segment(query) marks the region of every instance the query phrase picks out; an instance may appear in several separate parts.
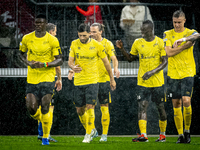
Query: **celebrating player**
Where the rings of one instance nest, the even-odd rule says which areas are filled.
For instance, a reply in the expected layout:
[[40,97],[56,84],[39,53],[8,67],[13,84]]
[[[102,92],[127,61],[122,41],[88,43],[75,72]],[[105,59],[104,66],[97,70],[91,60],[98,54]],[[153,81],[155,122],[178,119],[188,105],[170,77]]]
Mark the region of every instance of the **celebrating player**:
[[[43,134],[42,141],[42,145],[49,145],[49,141],[48,138],[50,133],[51,123],[51,119],[50,114],[49,107],[52,97],[54,87],[55,73],[55,67],[62,65],[63,62],[59,42],[57,38],[51,35],[46,31],[46,27],[47,23],[46,16],[42,14],[35,17],[35,31],[25,35],[24,36],[20,44],[20,51],[21,51],[19,55],[21,59],[28,67],[27,81],[26,98],[26,105],[31,117],[37,120],[42,122]],[[41,105],[41,110],[37,108]],[[27,51],[27,60],[25,55]]]
[[141,26],[142,38],[136,39],[132,46],[130,53],[128,54],[124,48],[121,40],[116,40],[116,46],[120,49],[122,53],[128,60],[130,62],[134,61],[137,55],[139,54],[139,61],[140,65],[139,69],[137,82],[138,88],[137,92],[138,108],[138,113],[139,127],[141,134],[136,138],[132,139],[133,142],[147,142],[148,140],[146,129],[147,125],[147,109],[150,98],[155,103],[157,108],[160,115],[159,125],[160,129],[160,137],[155,141],[160,142],[165,142],[166,138],[165,134],[167,122],[167,116],[165,110],[164,103],[165,99],[164,84],[164,79],[163,70],[167,64],[167,58],[166,53],[164,49],[164,44],[163,40],[156,36],[154,36],[153,29],[153,23],[149,20],[145,20]]
[[[57,78],[57,80],[55,84],[55,87],[57,87],[56,90],[59,91],[62,89],[62,83],[61,74],[61,70],[60,66],[56,66],[58,67],[55,67]],[[56,36],[57,29],[56,25],[52,24],[53,23],[48,23],[46,29],[46,31],[50,33],[51,35]],[[53,107],[54,102],[54,98],[52,96],[52,100],[49,108],[50,108],[51,125],[52,128],[53,121],[53,117],[54,105]],[[38,125],[38,140],[42,140],[43,133],[42,128],[42,124],[39,120]],[[49,134],[48,140],[52,142],[57,142],[57,140],[53,139]],[[53,95],[54,97],[54,94]]]
[[[116,84],[113,76],[111,67],[105,52],[105,49],[102,44],[91,38],[90,37],[90,28],[89,26],[85,24],[81,24],[78,28],[78,33],[79,39],[72,41],[70,48],[69,60],[68,62],[69,66],[75,73],[74,83],[75,87],[74,96],[75,94],[74,100],[74,104],[75,102],[77,112],[81,122],[85,128],[86,129],[86,133],[84,138],[83,143],[90,143],[91,139],[91,136],[95,135],[93,128],[94,130],[94,121],[95,117],[94,110],[97,98],[98,90],[99,87],[98,82],[99,78],[98,67],[98,59],[102,60],[107,71],[110,77],[110,82],[111,90],[115,90],[116,86]],[[75,63],[74,65],[74,61],[75,59]]]
[[[174,119],[175,123],[179,136],[177,143],[190,143],[191,141],[190,134],[190,130],[192,114],[191,99],[193,90],[194,76],[196,73],[196,67],[194,58],[193,53],[193,43],[190,41],[184,42],[179,46],[173,47],[174,42],[179,39],[184,38],[188,36],[196,34],[197,32],[184,27],[186,20],[184,12],[180,10],[174,12],[172,17],[174,29],[169,30],[164,32],[165,49],[167,54],[169,58],[168,62],[168,71],[167,75],[168,91],[169,96],[172,98],[172,102],[174,111]],[[183,117],[184,119],[185,130],[183,132]],[[182,115],[182,103],[184,111]]]

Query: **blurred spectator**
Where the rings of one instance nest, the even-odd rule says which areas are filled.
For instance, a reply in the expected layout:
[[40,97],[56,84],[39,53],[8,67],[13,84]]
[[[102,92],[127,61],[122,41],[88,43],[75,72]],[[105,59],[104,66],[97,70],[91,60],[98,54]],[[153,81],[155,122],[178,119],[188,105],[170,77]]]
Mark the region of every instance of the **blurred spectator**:
[[[120,21],[120,26],[125,32],[124,43],[127,48],[130,49],[133,43],[136,38],[140,38],[141,36],[141,32],[140,28],[142,24],[143,21],[148,19],[152,21],[152,18],[150,14],[150,12],[148,6],[145,13],[145,6],[137,5],[129,5],[127,6],[126,6],[122,9]],[[139,3],[139,1],[137,0],[130,0],[131,3]],[[144,15],[147,14],[147,16]]]
[[[88,5],[87,11],[82,10],[79,6],[76,6],[77,11],[79,11],[82,15],[86,16],[85,23],[89,25],[93,24],[95,22],[102,24],[103,23],[102,19],[101,10],[99,6],[97,5],[94,7],[94,5],[90,5],[89,7]],[[90,3],[95,3],[99,0],[89,0]],[[94,9],[95,7],[95,19],[94,16]]]

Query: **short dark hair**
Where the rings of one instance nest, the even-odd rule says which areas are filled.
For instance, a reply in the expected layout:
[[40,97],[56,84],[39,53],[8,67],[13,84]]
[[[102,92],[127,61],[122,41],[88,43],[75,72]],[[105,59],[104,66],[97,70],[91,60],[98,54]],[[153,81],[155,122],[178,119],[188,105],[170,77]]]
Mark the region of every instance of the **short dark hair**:
[[35,17],[38,18],[42,18],[46,20],[47,20],[46,15],[44,14],[39,14]]
[[88,34],[90,31],[90,26],[86,24],[82,23],[83,24],[80,24],[78,28],[78,32],[85,32],[85,30]]
[[143,21],[142,25],[143,25],[147,24],[153,31],[154,26],[152,21],[148,20],[144,20],[146,21]]
[[56,25],[52,23],[48,23],[46,27],[46,31],[48,32],[52,30],[54,31],[56,26]]
[[90,26],[95,27],[93,26],[98,26],[99,31],[105,32],[104,31],[104,27],[106,27],[102,24],[98,23],[94,23]]
[[173,17],[177,18],[182,17],[186,18],[185,17],[185,13],[181,10],[178,10],[173,13]]

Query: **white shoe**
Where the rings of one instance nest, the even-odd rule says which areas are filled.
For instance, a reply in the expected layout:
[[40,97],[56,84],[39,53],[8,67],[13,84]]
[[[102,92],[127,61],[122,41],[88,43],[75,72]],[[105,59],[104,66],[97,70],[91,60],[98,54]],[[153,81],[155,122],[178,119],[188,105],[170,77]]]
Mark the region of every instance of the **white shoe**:
[[94,138],[98,137],[98,133],[96,129],[95,127],[91,132],[90,136],[91,134],[91,142],[93,139]]
[[106,134],[102,134],[100,141],[101,142],[107,142],[107,135]]
[[91,135],[89,134],[85,134],[84,139],[82,142],[85,143],[90,143]]

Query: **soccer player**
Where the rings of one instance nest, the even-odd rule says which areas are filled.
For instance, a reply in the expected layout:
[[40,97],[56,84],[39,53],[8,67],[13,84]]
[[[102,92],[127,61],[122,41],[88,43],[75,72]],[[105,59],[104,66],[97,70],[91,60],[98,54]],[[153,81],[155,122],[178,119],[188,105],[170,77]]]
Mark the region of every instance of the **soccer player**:
[[[57,80],[55,84],[55,87],[57,87],[56,90],[59,91],[62,89],[62,83],[61,74],[61,70],[60,66],[55,67],[56,70]],[[48,22],[46,29],[46,31],[50,33],[51,35],[56,36],[57,30],[57,28],[55,24],[49,23]],[[42,140],[43,133],[42,128],[42,124],[39,120],[38,123],[38,140]],[[51,126],[52,128],[53,120],[53,115],[54,107],[53,103],[54,105],[54,100],[52,96],[52,100],[49,109],[50,107]],[[57,142],[57,140],[53,139],[49,134],[48,140],[52,142]]]
[[[113,76],[111,67],[105,52],[105,49],[103,45],[90,37],[90,26],[89,26],[85,24],[81,24],[78,28],[78,34],[79,38],[71,42],[70,51],[68,63],[70,68],[75,72],[74,82],[75,88],[74,93],[75,97],[74,98],[74,102],[76,107],[77,113],[82,123],[86,130],[86,133],[84,138],[83,143],[90,143],[91,139],[91,136],[95,134],[93,128],[94,130],[94,121],[95,117],[94,110],[97,99],[98,90],[99,86],[98,82],[99,80],[98,65],[98,60],[101,59],[110,77],[110,82],[111,90],[115,90],[116,86],[116,83]],[[74,61],[75,59],[75,63],[74,65]]]
[[[108,73],[106,69],[103,64],[102,60],[100,58],[98,63],[99,71],[99,85],[98,98],[101,108],[102,116],[101,120],[102,126],[102,135],[100,141],[107,141],[107,137],[109,126],[110,121],[109,106],[109,101],[111,102],[110,88],[109,83],[110,85],[110,78]],[[114,73],[118,79],[120,75],[120,73],[118,69],[118,61],[115,54],[115,50],[113,45],[110,41],[105,38],[102,37],[102,33],[104,32],[104,25],[103,25],[99,23],[93,23],[90,27],[91,37],[99,42],[105,47],[105,51],[107,55],[109,62],[112,60],[114,69]]]
[[[99,84],[98,99],[100,103],[102,115],[101,121],[102,125],[102,135],[100,141],[100,142],[105,141],[107,141],[107,137],[109,126],[110,121],[109,106],[109,102],[111,102],[110,85],[109,87],[110,78],[106,69],[103,64],[102,60],[100,58],[99,61]],[[102,33],[104,32],[104,25],[99,23],[93,23],[90,27],[91,37],[99,42],[105,47],[105,51],[109,60],[109,62],[112,60],[114,68],[114,76],[115,74],[118,79],[120,75],[120,73],[118,69],[118,61],[115,54],[115,50],[113,45],[110,41],[105,38],[102,37]],[[68,79],[71,80],[72,80],[73,75],[74,75],[72,70],[69,70]],[[93,137],[97,137],[98,135],[98,133],[95,128],[93,129],[95,133]]]
[[165,110],[164,103],[165,99],[164,84],[164,79],[163,70],[167,64],[167,58],[166,53],[164,49],[164,44],[163,40],[153,34],[153,22],[149,20],[145,20],[142,24],[141,28],[142,38],[136,39],[133,44],[129,55],[124,48],[121,40],[116,40],[116,45],[121,51],[123,55],[127,58],[130,63],[137,58],[136,57],[139,53],[139,61],[140,65],[138,73],[137,83],[138,87],[137,93],[138,107],[138,118],[139,122],[138,122],[141,135],[136,138],[132,139],[133,142],[147,142],[148,140],[146,129],[147,123],[147,109],[150,98],[155,103],[159,113],[160,117],[159,121],[160,133],[160,137],[155,141],[160,142],[164,142],[166,139],[165,133],[167,124],[167,116]]
[[[192,114],[191,99],[193,90],[194,76],[196,73],[196,67],[194,58],[193,53],[193,44],[191,41],[183,42],[179,47],[173,47],[174,42],[177,40],[197,33],[195,30],[191,30],[185,27],[184,26],[186,20],[184,12],[180,10],[174,12],[172,17],[174,29],[169,30],[164,32],[164,36],[165,48],[168,58],[169,56],[168,65],[168,71],[167,75],[168,91],[169,97],[171,97],[174,111],[174,119],[175,123],[179,136],[179,137],[176,143],[190,143],[191,141],[190,134],[190,130]],[[183,119],[184,121],[184,126],[185,130],[183,132]],[[182,104],[183,106],[183,114],[182,111]]]
[[[27,83],[26,94],[26,105],[31,117],[37,120],[42,122],[43,134],[42,141],[42,145],[49,145],[49,141],[48,138],[50,133],[51,123],[51,119],[50,114],[49,107],[52,97],[54,87],[55,73],[55,67],[62,65],[63,61],[62,59],[62,55],[58,39],[47,32],[46,31],[46,27],[47,23],[46,16],[42,14],[38,14],[35,19],[35,31],[28,34],[24,35],[20,44],[20,51],[19,56],[24,63],[28,66]],[[41,109],[38,109],[39,105],[41,105]],[[27,51],[27,60],[25,54]]]

